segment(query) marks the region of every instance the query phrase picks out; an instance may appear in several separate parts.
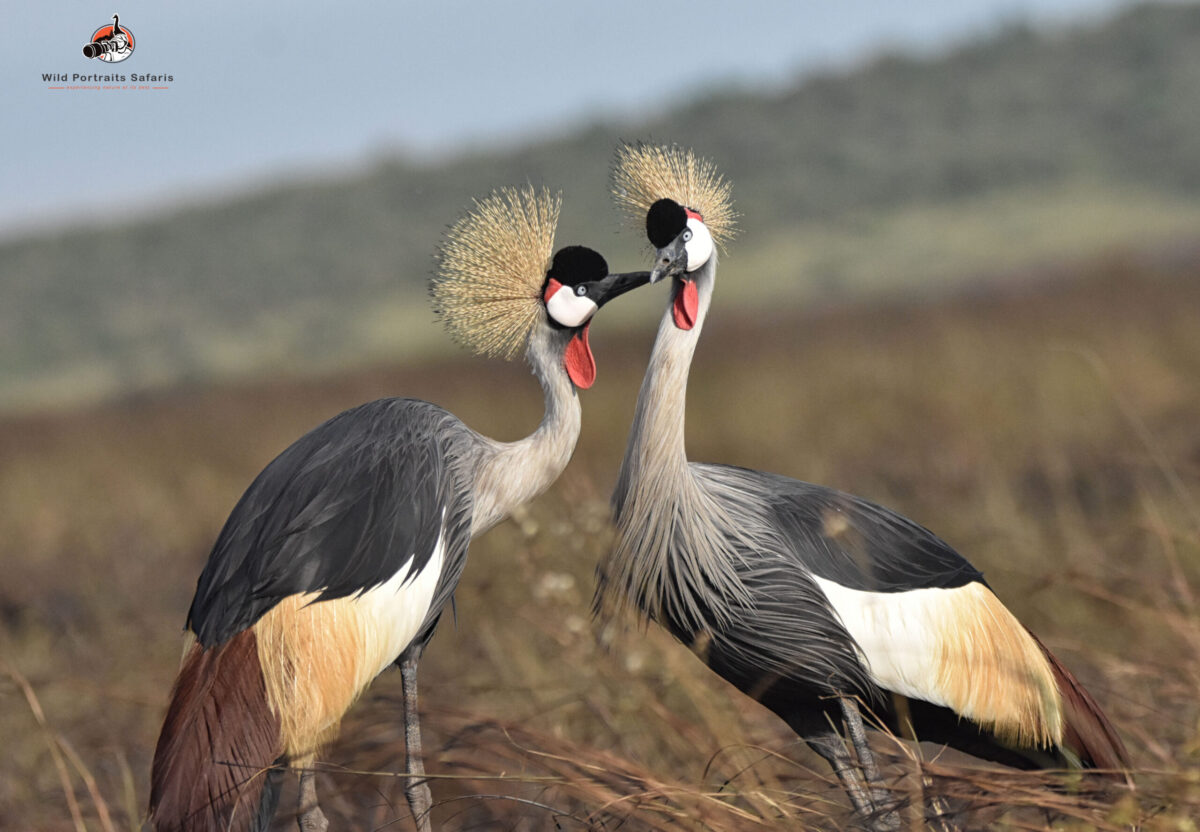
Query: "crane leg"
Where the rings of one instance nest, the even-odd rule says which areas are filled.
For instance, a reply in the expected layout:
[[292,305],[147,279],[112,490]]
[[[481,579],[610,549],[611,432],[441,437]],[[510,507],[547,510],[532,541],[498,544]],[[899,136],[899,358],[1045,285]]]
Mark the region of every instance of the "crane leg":
[[[871,791],[871,800],[875,802],[875,806],[886,811],[887,816],[895,816],[895,811],[892,807],[892,796],[884,786],[880,771],[870,744],[866,738],[866,727],[863,723],[863,714],[859,713],[857,701],[841,696],[841,712],[846,721],[846,732],[854,749],[854,754],[858,755],[858,765],[862,770]],[[896,815],[894,828],[900,828],[900,818]]]
[[421,652],[417,651],[403,657],[400,663],[403,685],[406,752],[406,769],[408,773],[405,789],[407,799],[419,832],[432,832],[430,817],[432,797],[425,775],[423,763],[418,709],[417,668]]
[[297,824],[301,832],[327,832],[329,824],[319,806],[316,794],[315,779],[315,771],[307,765],[299,770],[299,791]]
[[875,811],[872,798],[842,738],[832,728],[817,734],[806,736],[806,742],[829,763],[856,811],[865,818],[871,818]]

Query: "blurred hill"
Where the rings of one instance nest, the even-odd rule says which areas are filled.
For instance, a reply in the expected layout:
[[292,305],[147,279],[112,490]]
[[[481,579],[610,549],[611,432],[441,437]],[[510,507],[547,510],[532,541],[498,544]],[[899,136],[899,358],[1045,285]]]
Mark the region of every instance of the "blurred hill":
[[176,209],[114,227],[67,230],[0,244],[0,409],[34,407],[226,375],[331,367],[449,350],[451,344],[432,321],[423,292],[440,232],[477,196],[496,186],[531,181],[567,191],[560,242],[583,242],[602,249],[619,269],[639,255],[639,235],[623,233],[606,195],[607,166],[618,138],[686,142],[715,160],[734,183],[744,229],[722,267],[723,303],[751,308],[784,298],[796,303],[882,292],[932,292],[1100,251],[1155,251],[1200,238],[1200,5],[1141,6],[1099,27],[1047,33],[1016,27],[939,58],[886,57],[852,72],[813,78],[774,92],[723,90],[696,101],[672,103],[638,123],[597,125],[521,148],[477,152],[432,166],[390,158],[346,179],[312,178],[222,202]]

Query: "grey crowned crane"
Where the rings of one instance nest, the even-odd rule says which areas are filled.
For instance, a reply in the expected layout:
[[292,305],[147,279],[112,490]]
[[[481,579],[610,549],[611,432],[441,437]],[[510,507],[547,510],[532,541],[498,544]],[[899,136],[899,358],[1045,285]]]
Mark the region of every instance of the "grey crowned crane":
[[402,672],[407,750],[406,795],[420,830],[429,830],[430,793],[424,779],[417,711],[417,663],[463,572],[469,542],[547,488],[568,464],[580,431],[579,389],[591,386],[596,370],[587,337],[592,315],[607,301],[648,281],[649,273],[611,274],[599,253],[575,245],[551,254],[561,198],[531,189],[496,191],[451,227],[430,289],[436,312],[453,335],[479,353],[511,358],[523,351],[544,391],[546,414],[534,434],[508,444],[482,436],[436,405],[410,398],[382,399],[350,409],[304,435],[266,466],[239,500],[216,540],[188,613],[184,656],[154,757],[149,817],[155,831],[217,832],[266,829],[274,813],[280,779],[287,765],[300,770],[300,829],[328,828],[316,800],[311,763],[353,702],[378,674],[396,662]]
[[[722,677],[775,712],[833,767],[857,811],[880,829],[898,828],[899,814],[891,810],[867,741],[859,702],[896,735],[948,745],[986,759],[1024,768],[1090,767],[1119,770],[1129,762],[1122,742],[1092,697],[1056,658],[999,601],[977,569],[928,529],[865,499],[779,475],[722,464],[688,463],[684,439],[686,388],[691,360],[712,299],[718,258],[717,246],[734,230],[730,186],[709,162],[680,147],[622,146],[617,151],[613,180],[615,199],[644,226],[656,254],[651,281],[670,280],[670,301],[657,333],[612,501],[617,537],[599,567],[594,611],[604,619],[629,606],[668,629]],[[841,732],[847,733],[859,763],[852,757]]]

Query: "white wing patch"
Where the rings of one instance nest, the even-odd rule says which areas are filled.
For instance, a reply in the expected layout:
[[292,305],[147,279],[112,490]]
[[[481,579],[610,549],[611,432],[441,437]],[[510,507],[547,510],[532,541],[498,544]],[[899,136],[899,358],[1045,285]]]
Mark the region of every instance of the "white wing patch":
[[813,576],[857,645],[870,675],[882,688],[949,708],[989,728],[1001,737],[1025,746],[1062,742],[1062,700],[1050,664],[1032,637],[986,586],[976,581],[957,588],[931,588],[885,593],[851,589],[829,580]]
[[948,600],[943,596],[956,590],[921,589],[904,592],[880,593],[852,589],[814,575],[814,579],[824,592],[844,625],[857,644],[872,679],[885,689],[944,706],[950,705],[943,693],[937,677],[939,670],[940,639],[937,626],[938,612]]
[[414,639],[430,608],[444,563],[444,511],[442,531],[424,569],[409,578],[410,557],[387,582],[361,594],[320,601],[318,592],[287,596],[253,625],[269,704],[280,720],[281,739],[286,753],[296,760],[313,753],[334,734],[344,713],[376,676],[389,666]]
[[432,554],[422,570],[407,580],[412,557],[405,562],[393,577],[383,584],[364,593],[355,600],[375,622],[376,644],[368,646],[376,665],[371,678],[386,669],[408,646],[416,635],[430,608],[443,565],[445,548],[444,542],[445,530],[444,524]]

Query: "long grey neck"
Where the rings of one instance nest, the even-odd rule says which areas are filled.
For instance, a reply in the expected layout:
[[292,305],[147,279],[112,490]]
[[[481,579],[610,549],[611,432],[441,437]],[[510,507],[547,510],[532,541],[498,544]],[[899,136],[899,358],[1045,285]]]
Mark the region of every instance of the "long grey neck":
[[542,493],[556,480],[571,458],[581,429],[581,410],[578,394],[565,369],[563,351],[564,333],[538,326],[531,336],[527,357],[543,389],[545,398],[545,414],[538,428],[528,437],[508,444],[484,438],[483,453],[475,469],[472,536],[480,534],[506,517],[516,508]]
[[661,321],[646,373],[639,394],[629,440],[619,475],[614,501],[618,506],[630,489],[647,480],[668,481],[686,477],[688,472],[685,439],[686,392],[691,363],[712,298],[717,258],[715,254],[695,275],[699,299],[697,318],[691,330],[682,330],[675,325],[670,302]]
[[679,638],[689,639],[727,619],[734,605],[747,603],[749,597],[736,572],[728,550],[736,530],[723,505],[692,472],[687,461],[685,446],[686,387],[691,361],[711,301],[716,265],[716,255],[695,274],[699,302],[695,324],[689,331],[677,328],[670,304],[664,315],[639,396],[630,438],[613,499],[617,539],[598,569],[599,579],[593,610],[604,620],[615,618],[629,606],[669,626]]

